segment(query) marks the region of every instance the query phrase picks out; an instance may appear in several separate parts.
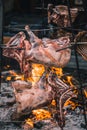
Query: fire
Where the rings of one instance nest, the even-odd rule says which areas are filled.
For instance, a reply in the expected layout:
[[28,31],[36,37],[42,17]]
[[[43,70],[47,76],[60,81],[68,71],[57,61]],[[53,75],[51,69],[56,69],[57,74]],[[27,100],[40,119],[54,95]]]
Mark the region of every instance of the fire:
[[[32,83],[33,84],[37,82],[40,78],[44,72],[45,70],[45,69],[44,65],[40,64],[32,64],[32,76],[27,79],[30,80]],[[58,68],[52,67],[51,70],[54,71],[55,71],[55,73],[59,76],[57,77],[61,77],[63,74],[62,68]],[[47,75],[48,77],[48,74]]]
[[25,120],[26,124],[30,126],[32,129],[34,126],[34,122],[37,120],[42,120],[51,118],[51,113],[49,111],[42,109],[36,109],[38,110],[33,110],[32,112],[34,116],[32,119],[29,118]]
[[69,86],[73,86],[72,81],[72,76],[67,76],[67,82],[71,85]]
[[[39,64],[32,64],[32,76],[27,79],[30,80],[32,83],[33,84],[37,82],[40,78],[44,72],[45,71],[45,67],[43,65]],[[45,110],[44,111],[41,109],[38,110],[34,110],[33,113],[34,114],[36,114],[37,118],[38,119],[42,118],[42,119],[46,117],[45,114],[46,113],[49,118],[50,116],[49,111],[47,114]],[[63,76],[63,72],[62,68],[58,68],[52,67],[51,70],[55,72],[58,76],[58,78],[61,78]],[[10,70],[10,74],[14,76],[15,78],[14,79],[16,80],[21,79],[19,80],[24,80],[24,75],[20,74],[21,75],[18,74],[14,71]],[[68,83],[72,88],[74,86],[72,82],[72,76],[66,76],[66,80],[63,81],[66,83]],[[72,109],[76,107],[78,105],[76,104],[75,103],[68,100],[67,100],[65,104],[66,107],[67,105],[71,104],[72,108]],[[56,104],[55,100],[52,100],[52,101],[51,105],[56,106]],[[9,75],[6,80],[9,80],[10,82],[11,78]],[[84,92],[87,98],[87,93],[85,90]]]
[[[28,81],[29,79],[32,83],[33,84],[37,82],[40,78],[44,72],[45,71],[45,67],[43,65],[39,64],[32,64],[32,76],[30,77],[28,77]],[[35,117],[36,120],[43,120],[49,118],[51,118],[51,113],[48,111],[43,109],[39,109],[37,110],[33,110],[32,112]],[[60,78],[64,75],[63,72],[62,68],[57,68],[53,67],[52,66],[51,71],[54,71],[58,76],[58,78]],[[15,71],[10,71],[10,74],[14,76],[15,78],[15,80],[21,79],[19,80],[24,80],[24,75],[20,74],[22,75],[16,73]],[[72,109],[74,109],[79,105],[71,101],[70,100],[70,99],[66,101],[64,105],[65,106],[66,106],[70,105]],[[67,83],[72,87],[74,87],[73,83],[72,82],[72,76],[66,76],[66,81],[64,78],[64,82]],[[32,128],[34,124],[34,120],[33,122],[32,120],[28,118],[26,121],[26,124],[30,125]],[[53,99],[51,105],[56,106],[56,101],[54,100]],[[11,80],[11,78],[9,77],[7,77],[7,80]],[[84,92],[87,98],[87,93],[85,90]],[[48,73],[47,75],[49,75]]]
[[[27,78],[27,80],[32,82],[32,84],[34,84],[39,80],[43,73],[44,73],[45,69],[44,65],[38,64],[32,64],[32,76]],[[8,72],[12,75],[10,77],[9,75],[6,80],[9,80],[10,81],[12,76],[15,78],[13,79],[15,80],[20,80],[18,79],[22,80],[26,80],[25,79],[23,74],[17,74],[15,71],[11,70]],[[62,68],[58,68],[52,67],[51,70],[54,71],[56,71],[54,72],[58,75],[58,79],[59,77],[60,79],[63,74],[63,72]],[[9,68],[9,65],[8,66]],[[6,66],[6,68],[7,68],[7,67]]]
[[6,79],[6,81],[10,81],[11,80],[11,76],[8,76]]
[[33,110],[32,112],[35,116],[37,121],[38,120],[43,120],[49,118],[51,118],[51,113],[49,111],[42,109],[37,109],[39,110]]
[[9,71],[12,76],[14,76],[14,80],[20,80],[18,79],[23,80],[24,80],[24,75],[20,74],[18,74],[14,71],[11,70]]
[[6,65],[5,67],[4,65],[4,69],[9,69],[10,67],[10,65]]
[[[32,64],[32,77],[29,77],[29,80],[32,81],[32,84],[36,83],[40,78],[44,72],[45,70],[45,69],[44,65],[40,64]],[[54,72],[58,75],[59,79],[63,74],[62,68],[58,68],[52,67],[51,70],[54,71],[56,71]]]
[[27,124],[32,127],[31,128],[35,127],[34,126],[34,122],[30,119],[29,118],[24,121],[26,121],[26,125]]
[[[11,70],[9,72],[9,76],[7,76],[5,80],[7,81],[11,81],[12,79],[13,76],[13,80],[24,80],[24,75],[22,74],[17,74],[15,71]],[[5,76],[1,76],[2,80],[4,77]]]
[[63,77],[63,69],[61,68],[52,67],[52,69],[51,67],[52,71],[56,71],[55,72],[58,76],[59,79],[62,75]]
[[44,66],[40,64],[32,64],[32,83],[36,83],[40,78],[45,70]]
[[87,90],[84,90],[85,97],[87,98]]
[[56,106],[56,101],[54,100],[52,100],[51,105]]
[[69,99],[65,102],[64,107],[65,107],[70,105],[72,110],[74,110],[78,105],[78,103],[75,103]]

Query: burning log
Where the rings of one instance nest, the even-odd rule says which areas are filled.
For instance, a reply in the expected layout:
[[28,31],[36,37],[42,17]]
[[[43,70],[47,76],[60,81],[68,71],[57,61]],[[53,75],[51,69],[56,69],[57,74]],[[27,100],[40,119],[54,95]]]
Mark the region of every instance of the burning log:
[[[57,25],[57,26],[64,27],[70,26],[70,23],[68,11],[68,7],[64,5],[59,5],[54,7],[52,4],[48,4],[48,23],[53,23]],[[75,17],[76,18],[78,13],[78,9],[76,8],[70,8],[71,15],[72,21],[73,22],[75,21]]]

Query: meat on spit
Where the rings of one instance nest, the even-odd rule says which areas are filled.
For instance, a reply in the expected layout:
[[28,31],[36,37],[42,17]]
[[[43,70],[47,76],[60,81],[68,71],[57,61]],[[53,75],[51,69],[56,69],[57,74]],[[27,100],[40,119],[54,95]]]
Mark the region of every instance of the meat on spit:
[[[67,37],[63,37],[53,40],[46,38],[40,39],[36,36],[34,34],[27,25],[25,28],[29,37],[29,40],[27,40],[24,32],[20,32],[13,37],[11,39],[7,44],[3,51],[3,55],[9,57],[16,59],[19,62],[20,66],[21,69],[23,73],[27,72],[31,66],[29,65],[33,62],[34,63],[40,63],[45,65],[49,67],[52,66],[58,67],[62,67],[66,66],[70,59],[71,55],[71,49],[67,47],[70,45],[70,39]],[[18,118],[23,115],[25,114],[25,115],[31,112],[32,109],[38,108],[42,106],[44,106],[50,103],[51,103],[52,99],[55,99],[58,105],[57,106],[57,120],[62,122],[58,122],[60,127],[63,127],[64,125],[64,116],[62,108],[63,108],[63,103],[65,100],[65,99],[69,98],[74,95],[73,94],[72,89],[60,80],[58,78],[55,74],[50,72],[50,73],[47,78],[46,74],[45,72],[38,82],[34,85],[31,84],[31,83],[24,81],[16,81],[12,83],[12,85],[14,89],[14,93],[16,98],[17,106],[17,110],[15,116],[14,114],[14,118]]]
[[[25,29],[27,31],[29,38],[29,40],[26,39],[26,36],[24,32],[20,32],[13,37],[11,39],[6,45],[6,48],[4,48],[3,53],[4,56],[10,57],[17,60],[20,66],[22,72],[27,74],[31,67],[30,64],[30,62],[43,64],[49,66],[62,67],[66,66],[70,59],[71,53],[71,52],[70,48],[67,48],[70,44],[70,39],[67,37],[62,37],[58,39],[53,40],[48,38],[45,38],[41,39],[34,35],[34,33],[30,30],[29,26],[26,26]],[[62,50],[64,48],[66,48],[67,49]],[[57,50],[61,50],[61,51],[57,51]]]
[[43,73],[43,74],[39,81],[33,85],[32,86],[31,88],[31,84],[33,84],[25,81],[23,81],[20,80],[12,82],[12,87],[14,88],[14,92],[16,100],[17,106],[16,113],[14,113],[12,117],[14,118],[12,119],[17,119],[18,117],[18,120],[21,116],[25,115],[30,114],[33,109],[40,108],[43,106],[45,106],[51,102],[54,96],[54,92],[51,87],[48,83],[46,79],[46,73]]
[[58,79],[58,76],[54,73],[56,72],[51,71],[47,76],[45,71],[42,76],[39,80],[40,81],[36,82],[31,88],[31,83],[29,83],[25,81],[18,81],[12,82],[12,87],[14,88],[14,92],[16,100],[17,106],[16,113],[13,114],[12,118],[15,119],[20,119],[21,116],[27,115],[31,113],[31,111],[37,108],[40,109],[38,108],[44,107],[49,105],[54,98],[56,101],[57,107],[56,105],[57,111],[56,109],[55,117],[58,123],[61,128],[64,127],[65,121],[63,109],[64,104],[68,98],[69,99],[70,99],[74,97],[76,98],[78,96],[73,92],[74,88],[67,85],[60,79]]

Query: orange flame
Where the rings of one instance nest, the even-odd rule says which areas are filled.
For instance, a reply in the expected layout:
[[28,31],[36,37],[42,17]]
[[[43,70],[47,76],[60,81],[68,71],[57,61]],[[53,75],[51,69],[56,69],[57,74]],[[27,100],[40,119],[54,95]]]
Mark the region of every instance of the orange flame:
[[34,126],[34,124],[32,120],[28,118],[29,119],[24,120],[26,121],[26,125],[27,124],[32,127],[31,128],[35,127]]
[[51,68],[53,72],[54,70],[55,72],[58,76],[60,79],[62,75],[63,77],[63,72],[62,68],[51,67],[53,68]]
[[14,76],[15,77],[14,80],[20,80],[18,79],[23,80],[24,80],[24,75],[20,74],[18,74],[15,72],[11,70],[10,69],[10,74]]
[[87,98],[87,90],[84,90],[85,97]]
[[[27,79],[28,80],[29,80],[33,83],[31,84],[35,84],[40,78],[44,72],[45,71],[45,67],[43,65],[39,64],[32,64],[32,76]],[[49,118],[51,118],[51,113],[50,112],[43,109],[39,109],[37,110],[33,110],[32,112],[35,116],[36,120],[41,120]],[[51,70],[55,72],[58,76],[58,78],[61,78],[63,76],[63,72],[62,68],[58,68],[52,67]],[[19,80],[24,80],[24,75],[20,75],[13,71],[10,71],[10,74],[15,76],[15,80],[21,79]],[[75,109],[78,104],[75,103],[69,100],[67,100],[64,105],[65,106],[71,105],[71,108],[74,109]],[[72,82],[72,76],[67,76],[65,81],[64,79],[64,82],[69,84],[69,85],[73,87],[74,86]],[[26,123],[30,125],[32,128],[33,126],[33,121],[32,120],[28,118],[26,121]],[[56,106],[56,103],[54,99],[51,104],[51,105]],[[87,92],[85,92],[86,98],[87,96]],[[8,80],[10,80],[10,77],[8,77]]]
[[37,110],[33,110],[32,113],[36,116],[36,120],[41,120],[49,118],[51,118],[51,113],[48,111],[43,109],[39,109]]
[[52,100],[51,105],[56,106],[56,101],[54,100]]
[[80,104],[76,103],[75,103],[69,99],[65,102],[64,107],[65,107],[69,105],[70,105],[72,110],[73,110]]
[[72,80],[72,76],[67,76],[67,82],[71,85],[69,86],[73,86]]
[[10,81],[11,80],[11,76],[8,76],[6,79],[6,81]]
[[45,70],[44,66],[40,64],[32,64],[32,78],[31,76],[32,80],[32,83],[36,83],[40,78]]

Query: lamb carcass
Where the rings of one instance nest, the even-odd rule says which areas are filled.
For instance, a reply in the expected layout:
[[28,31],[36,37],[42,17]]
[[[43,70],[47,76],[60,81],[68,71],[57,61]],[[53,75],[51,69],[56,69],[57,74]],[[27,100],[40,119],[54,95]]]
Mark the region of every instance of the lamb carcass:
[[[43,64],[49,66],[62,67],[66,66],[70,59],[71,54],[71,50],[68,48],[67,48],[70,44],[70,39],[67,37],[62,37],[58,39],[53,40],[46,38],[40,39],[36,36],[34,34],[30,29],[27,25],[25,28],[29,36],[29,40],[26,39],[26,36],[24,32],[20,32],[13,37],[11,39],[6,45],[6,48],[4,48],[3,53],[4,56],[10,57],[17,60],[20,65],[21,71],[24,73],[28,73],[28,69],[29,71],[31,67],[30,62]],[[62,51],[57,51],[57,50],[61,50]],[[62,49],[65,48],[67,49]]]
[[53,91],[51,86],[48,83],[46,77],[47,79],[46,74],[45,72],[43,75],[37,83],[31,87],[31,83],[24,81],[19,80],[14,82],[12,82],[12,86],[14,89],[15,99],[16,97],[17,108],[16,112],[13,117],[15,119],[20,118],[21,116],[29,114],[33,109],[40,108],[43,106],[45,106],[51,102],[54,96],[54,91]]
[[63,109],[64,104],[68,98],[69,99],[70,99],[74,97],[76,98],[78,96],[73,92],[74,88],[69,86],[66,84],[60,79],[58,79],[58,77],[56,73],[52,71],[48,74],[48,76],[47,76],[45,71],[42,76],[39,80],[40,81],[36,82],[31,88],[31,83],[29,82],[19,80],[14,82],[12,82],[12,86],[14,89],[14,93],[16,98],[17,108],[16,113],[14,113],[13,118],[16,119],[18,118],[18,120],[21,116],[30,114],[32,110],[36,109],[36,108],[40,109],[38,108],[44,107],[49,105],[54,98],[56,102],[56,114],[55,116],[58,123],[61,128],[64,127],[65,121]]

